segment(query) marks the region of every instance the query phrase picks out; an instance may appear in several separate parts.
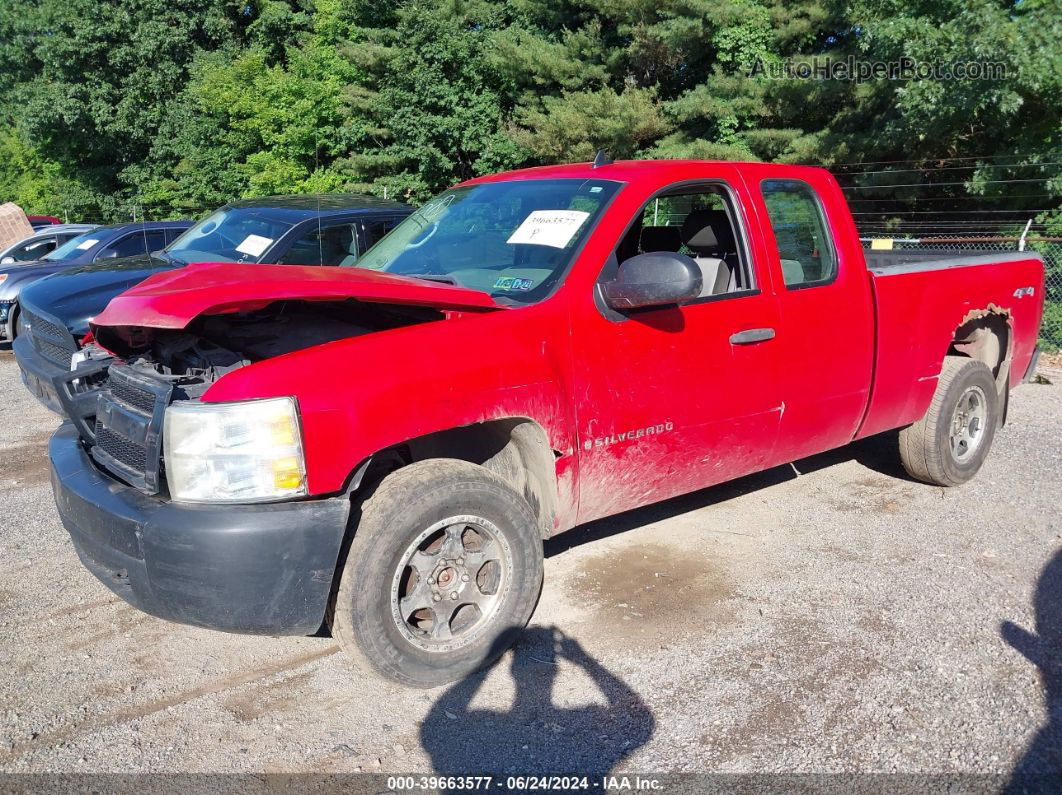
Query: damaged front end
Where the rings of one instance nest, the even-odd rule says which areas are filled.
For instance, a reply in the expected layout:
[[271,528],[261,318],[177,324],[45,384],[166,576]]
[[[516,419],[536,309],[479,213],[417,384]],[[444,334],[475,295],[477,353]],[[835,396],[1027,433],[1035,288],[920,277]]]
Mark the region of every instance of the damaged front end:
[[280,301],[254,311],[198,317],[182,329],[123,326],[95,326],[95,341],[70,354],[68,371],[42,365],[39,349],[19,356],[25,382],[40,398],[71,420],[95,464],[148,496],[165,489],[165,462],[161,446],[166,410],[175,401],[199,401],[212,385],[229,373],[255,363],[319,345],[401,327],[443,319],[446,313],[428,307],[362,303],[349,300],[329,302]]

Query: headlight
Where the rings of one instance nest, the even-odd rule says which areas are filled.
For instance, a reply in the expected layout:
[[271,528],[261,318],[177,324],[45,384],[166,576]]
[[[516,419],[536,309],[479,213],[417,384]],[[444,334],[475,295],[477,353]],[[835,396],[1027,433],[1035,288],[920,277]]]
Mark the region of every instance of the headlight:
[[232,403],[174,402],[166,411],[164,427],[164,446],[166,470],[171,497],[177,501],[241,503],[275,501],[306,494],[305,463],[297,408],[293,397]]

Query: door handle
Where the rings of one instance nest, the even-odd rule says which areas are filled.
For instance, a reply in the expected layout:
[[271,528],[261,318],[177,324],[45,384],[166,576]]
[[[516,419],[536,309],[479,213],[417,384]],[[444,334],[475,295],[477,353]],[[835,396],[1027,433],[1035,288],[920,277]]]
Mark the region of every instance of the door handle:
[[751,329],[735,333],[730,336],[730,343],[736,345],[740,345],[753,344],[773,339],[776,331],[772,328],[759,328],[757,329]]

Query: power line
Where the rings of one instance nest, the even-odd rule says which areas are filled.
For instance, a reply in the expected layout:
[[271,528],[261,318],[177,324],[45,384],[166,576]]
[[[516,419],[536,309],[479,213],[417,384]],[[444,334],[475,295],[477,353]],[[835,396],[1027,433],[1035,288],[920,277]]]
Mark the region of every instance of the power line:
[[[892,189],[910,187],[932,187],[955,186],[966,186],[973,180],[960,182],[941,182],[896,184],[842,187],[842,190]],[[1035,182],[1047,182],[1054,178],[1047,178],[1022,179],[1004,180],[993,180],[978,182],[979,185],[990,184],[1011,184]]]
[[916,203],[927,202],[954,201],[994,201],[1009,200],[1021,198],[1062,198],[1062,195],[1049,193],[1035,193],[1033,194],[1009,194],[993,196],[977,195],[968,195],[949,197],[914,197],[910,199],[884,198],[863,198],[855,197],[848,199],[849,203],[885,202],[902,203],[912,202]]
[[[903,221],[901,225],[905,227],[960,228],[966,227],[987,228],[1006,228],[1023,227],[1027,225],[1025,221],[1016,220],[1008,222],[957,222],[953,221],[933,222]],[[893,224],[883,221],[864,220],[859,222],[860,227],[897,228]],[[1033,224],[1030,228],[1038,229],[1050,227],[1046,224]]]
[[891,169],[849,172],[835,175],[837,176],[852,177],[873,174],[897,174],[911,172],[934,172],[992,168],[997,169],[1011,169],[1048,166],[1062,166],[1062,162],[1039,162],[1037,163],[989,164],[974,164],[963,166],[916,168],[898,169]]
[[1019,215],[1025,217],[1034,213],[1049,212],[1056,208],[1048,209],[1006,210],[979,210],[975,209],[944,211],[933,210],[913,211],[903,210],[892,212],[886,210],[853,212],[852,215],[893,216],[916,215],[945,215],[1006,214]]
[[[1001,221],[997,220],[983,220],[971,221],[951,219],[929,220],[905,219],[885,219],[877,220],[864,218],[859,221],[863,224],[871,224],[888,225],[894,220],[903,222],[909,225],[942,225],[957,226],[961,225],[982,226],[1009,226],[1017,224],[1025,225],[1028,219],[1021,218]],[[1034,226],[1048,226],[1048,224],[1034,224]]]
[[958,162],[974,160],[985,160],[1018,159],[1028,157],[1028,155],[1010,155],[949,157],[926,157],[914,159],[908,159],[873,161],[861,161],[842,163],[836,163],[832,165],[820,165],[820,167],[827,168],[842,166],[867,165],[884,165],[900,163],[949,162]]

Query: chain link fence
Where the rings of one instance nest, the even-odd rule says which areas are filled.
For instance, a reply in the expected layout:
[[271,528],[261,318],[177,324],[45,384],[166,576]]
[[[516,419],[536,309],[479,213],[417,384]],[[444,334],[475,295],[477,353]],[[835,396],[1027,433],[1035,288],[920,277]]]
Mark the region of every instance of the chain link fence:
[[874,245],[873,240],[890,241],[887,246],[896,251],[906,250],[922,252],[941,251],[941,257],[965,252],[990,254],[995,252],[1034,251],[1043,257],[1045,269],[1045,307],[1040,333],[1040,346],[1047,351],[1056,352],[1062,349],[1062,237],[1027,236],[955,235],[907,235],[898,232],[889,234],[873,234],[860,237],[865,249],[869,249]]

